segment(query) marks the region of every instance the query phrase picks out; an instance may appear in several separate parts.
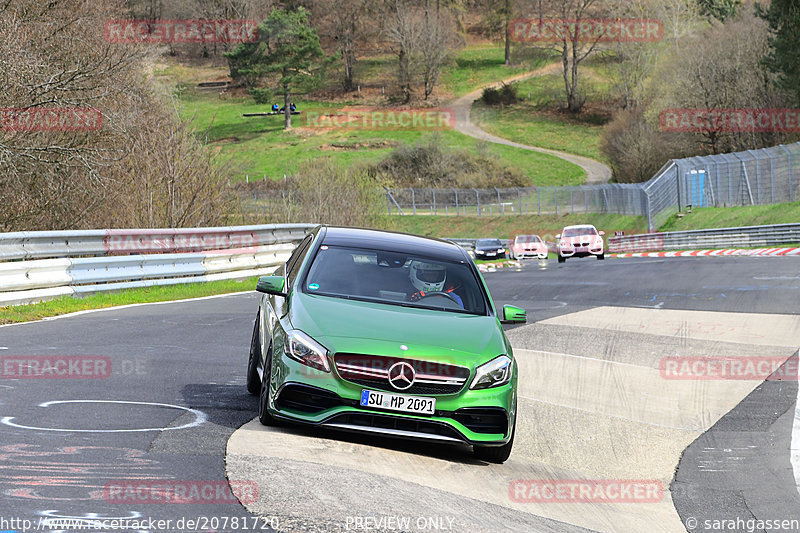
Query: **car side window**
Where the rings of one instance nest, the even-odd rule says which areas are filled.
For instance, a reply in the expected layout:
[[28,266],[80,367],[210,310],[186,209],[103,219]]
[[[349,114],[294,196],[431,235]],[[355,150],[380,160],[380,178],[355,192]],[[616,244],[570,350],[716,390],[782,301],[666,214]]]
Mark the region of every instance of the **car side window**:
[[300,267],[313,239],[313,235],[308,235],[297,247],[289,259],[286,264],[287,288],[291,286],[296,277]]

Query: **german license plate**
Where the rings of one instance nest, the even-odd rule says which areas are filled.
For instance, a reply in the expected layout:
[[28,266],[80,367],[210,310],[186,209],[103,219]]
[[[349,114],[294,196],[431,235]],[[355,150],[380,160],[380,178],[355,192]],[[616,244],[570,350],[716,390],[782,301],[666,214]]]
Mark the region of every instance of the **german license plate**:
[[381,408],[389,410],[419,414],[427,414],[432,415],[435,411],[435,399],[433,398],[410,396],[400,395],[379,391],[362,390],[360,405],[364,407],[368,407]]

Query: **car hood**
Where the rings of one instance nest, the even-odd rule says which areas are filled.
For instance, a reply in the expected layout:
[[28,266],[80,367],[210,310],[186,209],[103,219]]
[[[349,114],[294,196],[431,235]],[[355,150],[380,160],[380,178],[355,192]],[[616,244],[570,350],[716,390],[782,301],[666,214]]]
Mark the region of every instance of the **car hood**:
[[478,316],[396,306],[298,293],[292,300],[290,315],[292,325],[310,335],[332,352],[359,353],[444,362],[469,366],[481,364],[503,353],[507,353],[506,340],[496,318],[491,316]]

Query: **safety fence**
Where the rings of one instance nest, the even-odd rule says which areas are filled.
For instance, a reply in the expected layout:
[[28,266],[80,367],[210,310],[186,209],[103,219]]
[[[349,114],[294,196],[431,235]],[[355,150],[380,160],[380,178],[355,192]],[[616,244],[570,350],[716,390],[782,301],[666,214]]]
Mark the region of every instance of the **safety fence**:
[[608,242],[609,251],[617,253],[660,251],[669,250],[694,250],[708,248],[714,249],[727,248],[755,248],[779,246],[800,243],[800,224],[781,224],[775,225],[741,227],[667,232],[615,237],[609,237]]
[[139,287],[245,278],[269,273],[286,260],[296,245],[313,226],[308,224],[274,225],[208,228],[63,231],[4,233],[0,237],[0,306],[37,302],[65,295],[77,295]]
[[653,231],[670,217],[688,207],[724,207],[772,204],[795,201],[800,198],[800,142],[757,150],[670,160],[648,182],[633,184],[607,184],[587,186],[474,189],[456,189],[410,188],[385,190],[386,208],[389,214],[413,215],[421,214],[472,216],[528,214],[532,215],[553,214],[609,213],[647,217],[649,231]]

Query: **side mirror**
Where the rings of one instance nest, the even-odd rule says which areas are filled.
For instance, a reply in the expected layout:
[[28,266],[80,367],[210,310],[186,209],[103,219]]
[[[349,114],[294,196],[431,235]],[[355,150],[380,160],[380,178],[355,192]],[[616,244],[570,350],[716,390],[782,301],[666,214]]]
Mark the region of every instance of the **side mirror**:
[[555,237],[556,241],[557,240],[561,238],[561,234],[556,234]]
[[599,235],[601,236],[605,236],[605,232],[603,231],[599,231]]
[[527,320],[527,315],[524,309],[509,305],[504,305],[503,310],[503,320],[501,320],[501,323],[506,324],[525,323]]
[[266,294],[270,294],[284,297],[288,295],[284,292],[285,284],[285,278],[282,276],[264,276],[259,278],[257,284],[256,291]]

